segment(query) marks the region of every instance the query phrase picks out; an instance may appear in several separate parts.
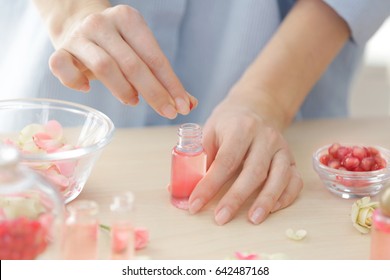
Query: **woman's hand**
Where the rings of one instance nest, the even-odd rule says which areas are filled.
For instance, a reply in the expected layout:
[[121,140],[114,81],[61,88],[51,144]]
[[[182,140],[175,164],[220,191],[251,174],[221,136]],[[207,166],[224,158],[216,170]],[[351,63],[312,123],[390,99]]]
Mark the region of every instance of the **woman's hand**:
[[293,156],[286,142],[278,129],[268,123],[257,113],[238,98],[229,97],[219,105],[207,122],[204,128],[204,147],[208,156],[208,170],[205,176],[199,183],[190,197],[190,213],[196,213],[219,192],[222,187],[233,178],[236,178],[215,208],[215,220],[218,225],[222,225],[230,221],[248,198],[254,194],[258,194],[248,212],[248,219],[255,224],[259,224],[271,213],[288,206],[296,199],[303,186],[302,180],[297,170]]
[[[74,89],[86,92],[90,89],[89,83],[91,79],[98,79],[121,101],[126,104],[135,105],[139,102],[139,94],[141,94],[147,103],[162,116],[172,119],[176,117],[177,113],[186,115],[197,104],[197,100],[188,94],[171,67],[169,62],[140,13],[131,7],[124,5],[109,7],[108,1],[81,1],[86,5],[82,7],[64,7],[64,13],[69,14],[64,20],[54,18],[53,14],[49,15],[58,9],[59,1],[52,1],[57,3],[56,9],[46,11],[47,22],[52,27],[50,34],[56,49],[50,59],[49,63],[52,73],[65,85]],[[36,0],[38,5],[51,5],[44,1]],[[75,5],[82,5],[75,2],[71,1]]]

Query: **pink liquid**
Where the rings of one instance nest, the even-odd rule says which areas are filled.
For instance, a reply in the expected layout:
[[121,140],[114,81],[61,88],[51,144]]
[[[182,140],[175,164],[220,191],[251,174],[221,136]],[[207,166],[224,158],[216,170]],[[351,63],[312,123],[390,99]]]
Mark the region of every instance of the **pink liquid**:
[[390,217],[387,217],[380,213],[378,208],[374,213],[373,221],[373,225],[371,233],[371,252],[370,259],[375,260],[390,260]]
[[186,153],[181,152],[174,148],[172,154],[171,179],[171,200],[172,204],[178,208],[183,209],[188,209],[188,200],[191,194],[195,187],[198,183],[203,177],[206,172],[206,166],[207,162],[206,154],[202,151],[194,154]]
[[116,260],[126,260],[134,258],[135,244],[135,238],[134,229],[131,223],[124,222],[122,223],[117,223],[112,226],[111,231],[111,259]]
[[98,253],[98,223],[92,223],[90,224],[76,224],[66,225],[65,234],[65,238],[63,244],[62,250],[63,258],[69,260],[92,260],[97,259]]

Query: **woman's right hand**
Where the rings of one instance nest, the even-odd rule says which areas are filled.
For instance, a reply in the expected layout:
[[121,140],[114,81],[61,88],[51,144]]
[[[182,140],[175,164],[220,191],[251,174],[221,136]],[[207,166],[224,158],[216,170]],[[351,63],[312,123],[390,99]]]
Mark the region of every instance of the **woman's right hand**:
[[[139,12],[130,6],[122,5],[111,7],[107,5],[90,5],[74,12],[72,16],[63,21],[61,26],[57,20],[57,27],[51,30],[51,37],[56,48],[49,61],[51,71],[65,86],[85,92],[90,90],[90,79],[99,79],[123,104],[137,105],[140,94],[155,111],[166,118],[172,119],[176,117],[178,113],[186,115],[197,105],[197,100],[186,91],[170,65],[168,60],[160,48],[154,36]],[[56,19],[51,18],[47,23],[55,25]],[[39,9],[39,0],[36,0]]]

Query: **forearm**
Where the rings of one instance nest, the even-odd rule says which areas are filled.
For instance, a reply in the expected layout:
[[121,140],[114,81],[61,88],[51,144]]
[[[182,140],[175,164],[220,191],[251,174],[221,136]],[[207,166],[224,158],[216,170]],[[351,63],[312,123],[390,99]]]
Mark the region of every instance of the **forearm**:
[[280,129],[286,127],[292,120],[306,96],[341,49],[348,39],[350,32],[346,23],[328,6],[320,0],[300,0],[293,8],[271,40],[244,74],[231,92],[230,97],[244,99],[263,117],[267,119]]
[[110,2],[107,0],[65,0],[67,1],[59,0],[32,0],[39,11],[47,27],[51,39],[54,45],[59,44],[63,35],[75,21],[83,18],[92,13],[101,11],[111,6]]

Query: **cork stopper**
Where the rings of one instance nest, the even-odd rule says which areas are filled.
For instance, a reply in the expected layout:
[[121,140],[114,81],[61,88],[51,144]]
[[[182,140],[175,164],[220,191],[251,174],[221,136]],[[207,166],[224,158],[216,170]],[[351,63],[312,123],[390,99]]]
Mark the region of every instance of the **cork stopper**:
[[388,186],[384,191],[381,196],[380,199],[380,208],[382,213],[387,216],[390,217],[390,186]]

